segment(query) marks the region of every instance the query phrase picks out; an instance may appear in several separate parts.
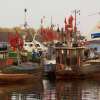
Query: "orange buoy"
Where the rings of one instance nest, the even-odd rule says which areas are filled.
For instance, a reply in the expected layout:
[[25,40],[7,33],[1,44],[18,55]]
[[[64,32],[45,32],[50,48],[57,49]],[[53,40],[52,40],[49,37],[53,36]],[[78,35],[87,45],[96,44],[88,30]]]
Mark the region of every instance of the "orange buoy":
[[13,59],[9,58],[8,60],[7,58],[6,65],[10,65],[13,64]]
[[64,70],[64,64],[58,64],[57,67],[57,69],[62,70]]

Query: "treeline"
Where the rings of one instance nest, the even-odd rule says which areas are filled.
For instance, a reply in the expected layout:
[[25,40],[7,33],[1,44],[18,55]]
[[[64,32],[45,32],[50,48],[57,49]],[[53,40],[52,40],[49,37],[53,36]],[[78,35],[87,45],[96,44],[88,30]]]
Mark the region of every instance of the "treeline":
[[19,33],[23,33],[30,32],[34,35],[36,33],[35,29],[31,28],[26,29],[24,28],[18,27],[8,28],[4,28],[0,27],[0,33],[4,32],[8,32],[15,33],[17,31]]

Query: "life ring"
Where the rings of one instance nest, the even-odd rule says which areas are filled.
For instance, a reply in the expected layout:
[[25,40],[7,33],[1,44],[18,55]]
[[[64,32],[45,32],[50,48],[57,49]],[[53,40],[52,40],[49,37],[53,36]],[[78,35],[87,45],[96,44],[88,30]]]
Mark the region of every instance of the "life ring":
[[57,64],[57,69],[62,70],[64,70],[64,64]]

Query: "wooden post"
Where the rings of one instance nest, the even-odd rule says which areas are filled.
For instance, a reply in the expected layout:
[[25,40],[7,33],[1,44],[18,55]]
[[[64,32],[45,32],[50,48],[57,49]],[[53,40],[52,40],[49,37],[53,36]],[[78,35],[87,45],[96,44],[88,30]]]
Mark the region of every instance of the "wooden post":
[[60,49],[60,64],[62,64],[62,49]]
[[71,58],[72,60],[71,56],[71,52],[72,54],[71,49],[69,49],[69,64],[71,67]]
[[[77,66],[78,66],[77,68],[79,68],[80,67],[81,59],[80,57],[81,55],[80,55],[80,49],[78,50],[78,52],[77,52]],[[78,70],[78,69],[77,70]]]

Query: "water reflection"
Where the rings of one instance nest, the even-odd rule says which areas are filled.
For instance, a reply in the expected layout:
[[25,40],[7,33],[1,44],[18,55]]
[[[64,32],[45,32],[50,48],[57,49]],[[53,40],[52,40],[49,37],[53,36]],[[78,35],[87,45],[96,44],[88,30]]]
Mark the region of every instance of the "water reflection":
[[43,79],[43,83],[44,89],[43,98],[41,99],[46,100],[56,100],[56,86],[54,85],[56,85],[54,81],[44,80]]
[[57,82],[46,80],[44,80],[40,82],[36,82],[29,84],[30,83],[26,84],[18,84],[4,85],[0,85],[0,100],[100,100],[100,81],[81,80],[73,81],[55,81]]
[[84,81],[80,80],[82,81],[77,80],[79,81],[75,81],[63,82],[57,82],[56,89],[57,98],[55,99],[60,100],[100,100],[100,83],[99,85],[100,82],[96,81]]
[[35,82],[33,83],[27,83],[23,84],[25,83],[21,83],[19,84],[20,83],[5,85],[0,85],[0,100],[42,100],[43,85],[41,82]]

